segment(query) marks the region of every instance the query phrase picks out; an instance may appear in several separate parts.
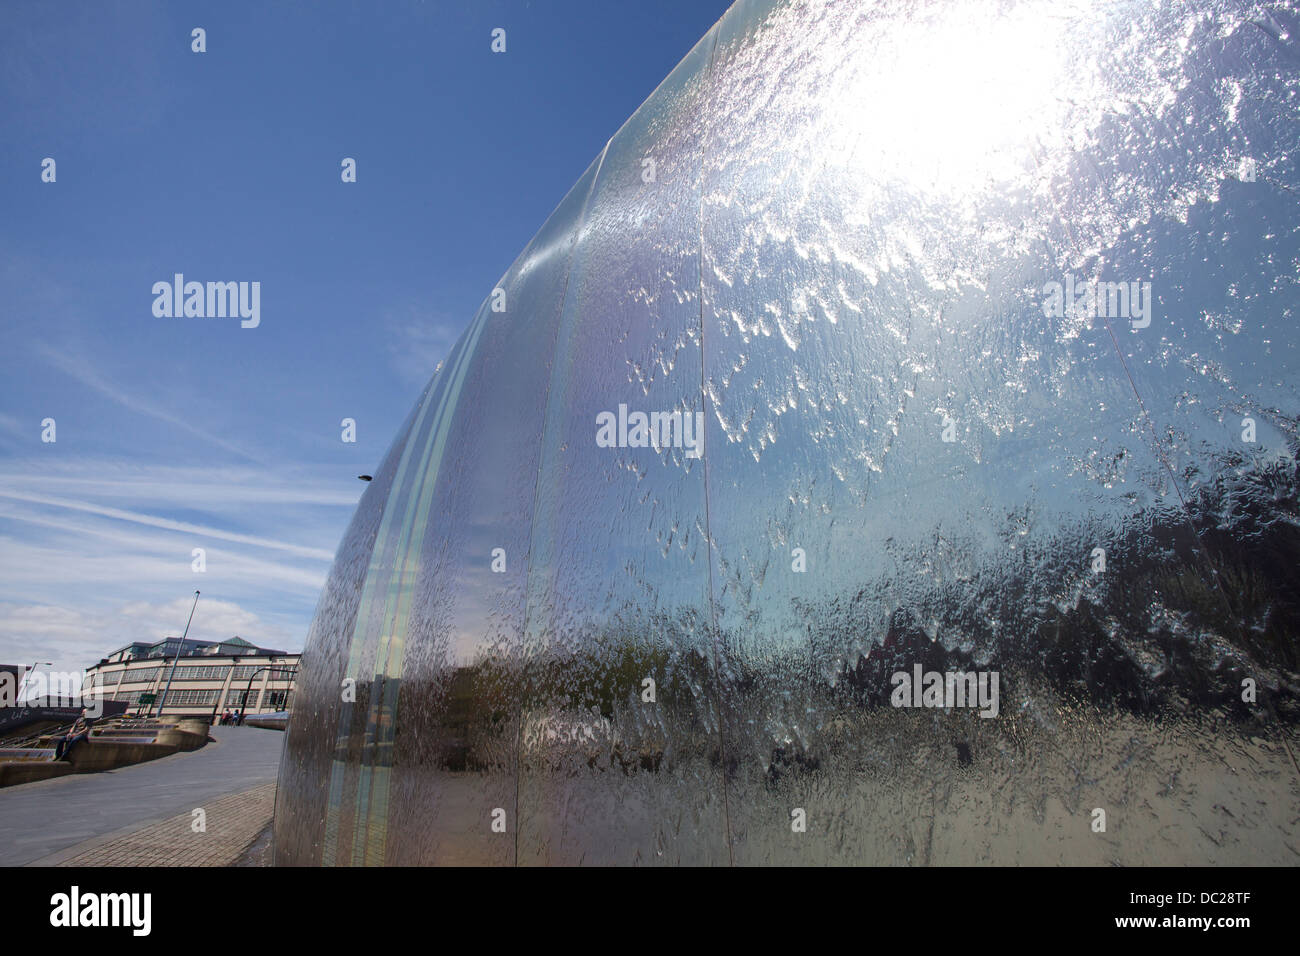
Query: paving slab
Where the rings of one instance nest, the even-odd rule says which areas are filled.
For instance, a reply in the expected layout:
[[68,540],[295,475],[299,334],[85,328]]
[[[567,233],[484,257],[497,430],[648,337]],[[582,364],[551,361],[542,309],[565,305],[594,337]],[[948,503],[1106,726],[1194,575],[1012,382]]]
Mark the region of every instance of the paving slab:
[[99,841],[88,847],[82,845],[58,855],[63,858],[56,865],[77,867],[96,866],[116,867],[129,866],[192,866],[221,867],[234,865],[257,838],[269,828],[274,808],[275,783],[268,783],[248,790],[204,801],[201,828],[191,809],[162,822],[136,828],[128,833]]
[[147,824],[160,823],[224,795],[242,792],[276,781],[285,734],[281,731],[257,728],[215,726],[209,731],[214,740],[197,750],[110,771],[70,776],[0,789],[0,866],[60,862],[52,858],[71,848],[109,837],[119,836]]

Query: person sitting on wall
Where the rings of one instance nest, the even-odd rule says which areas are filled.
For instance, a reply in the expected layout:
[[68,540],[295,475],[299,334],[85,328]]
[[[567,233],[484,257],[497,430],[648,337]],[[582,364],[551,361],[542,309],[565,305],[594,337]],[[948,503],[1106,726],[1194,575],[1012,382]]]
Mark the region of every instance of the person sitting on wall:
[[69,729],[65,735],[56,742],[54,760],[67,760],[74,746],[88,739],[93,721],[86,717],[84,709],[81,714]]

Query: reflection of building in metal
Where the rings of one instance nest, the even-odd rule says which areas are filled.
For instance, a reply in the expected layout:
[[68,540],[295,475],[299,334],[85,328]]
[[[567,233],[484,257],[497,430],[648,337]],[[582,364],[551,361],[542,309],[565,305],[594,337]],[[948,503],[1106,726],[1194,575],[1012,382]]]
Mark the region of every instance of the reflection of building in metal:
[[[280,781],[275,843],[278,863],[998,862],[1281,862],[1296,837],[1290,793],[1297,773],[1279,728],[1294,720],[1300,606],[1295,603],[1298,375],[1295,114],[1298,81],[1284,39],[1300,28],[1292,13],[1245,18],[1209,3],[990,3],[828,4],[741,0],[615,135],[495,288],[424,392],[362,498],[319,605]],[[997,672],[1000,707],[891,707],[894,674]],[[696,414],[704,415],[702,448],[685,439]],[[1236,178],[1249,150],[1254,180]]]
[[257,647],[238,637],[218,642],[170,637],[155,643],[132,643],[114,652],[86,672],[86,682],[96,687],[104,700],[125,702],[132,711],[174,717],[209,717],[221,714],[226,709],[239,709],[248,714],[290,710],[293,706],[294,688],[301,655]]

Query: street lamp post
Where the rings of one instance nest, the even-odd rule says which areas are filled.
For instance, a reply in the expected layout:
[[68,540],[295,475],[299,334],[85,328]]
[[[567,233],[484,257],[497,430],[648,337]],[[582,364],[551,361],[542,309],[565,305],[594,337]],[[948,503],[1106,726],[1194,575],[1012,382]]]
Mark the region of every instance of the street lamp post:
[[[259,673],[264,670],[271,670],[272,674],[271,681],[275,680],[274,674],[277,669],[281,669],[283,672],[291,675],[288,679],[291,685],[293,679],[296,675],[296,668],[291,669],[286,664],[278,668],[274,663],[260,667],[251,673],[248,680],[241,710],[244,717],[247,717],[247,706],[253,678]],[[286,703],[288,696],[288,691],[286,688]]]
[[173,660],[167,683],[161,699],[158,704],[158,717],[162,717],[163,710],[179,658],[182,652],[200,592],[196,589],[194,601],[184,632],[180,640],[176,654]]

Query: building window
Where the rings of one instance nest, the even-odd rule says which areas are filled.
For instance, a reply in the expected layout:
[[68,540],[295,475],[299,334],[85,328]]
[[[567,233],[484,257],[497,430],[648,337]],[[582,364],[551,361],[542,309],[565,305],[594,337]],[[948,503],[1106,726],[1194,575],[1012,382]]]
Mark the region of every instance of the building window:
[[264,709],[275,711],[287,710],[290,697],[290,692],[283,690],[269,690],[264,701]]
[[242,689],[229,691],[227,697],[225,706],[246,710],[257,708],[260,690],[256,689],[249,691]]
[[150,683],[156,680],[162,672],[162,668],[158,667],[151,667],[147,668],[129,668],[123,676],[122,681],[123,685],[128,685],[144,683]]
[[159,699],[165,708],[188,706],[211,706],[216,699],[217,691],[213,690],[172,690],[166,694],[165,701],[159,694]]
[[215,666],[189,666],[177,667],[176,680],[225,680],[227,674],[230,669],[230,665],[217,665]]

